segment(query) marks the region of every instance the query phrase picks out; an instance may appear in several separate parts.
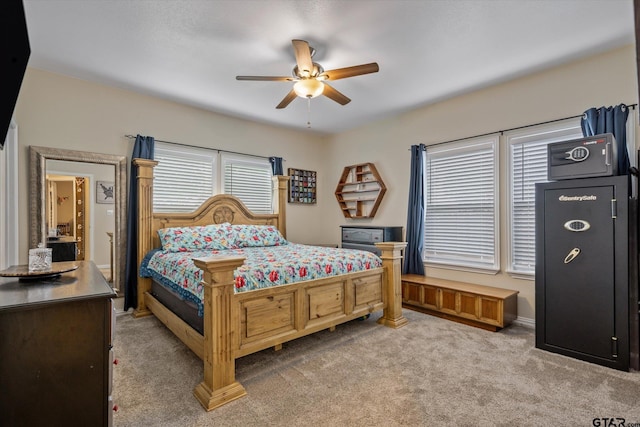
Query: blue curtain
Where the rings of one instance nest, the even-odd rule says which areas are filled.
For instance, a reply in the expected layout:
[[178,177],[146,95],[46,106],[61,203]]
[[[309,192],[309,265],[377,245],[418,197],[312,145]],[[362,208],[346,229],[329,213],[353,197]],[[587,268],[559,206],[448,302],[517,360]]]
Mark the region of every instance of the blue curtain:
[[422,256],[424,241],[424,184],[424,163],[423,159],[425,148],[424,144],[411,146],[411,163],[409,191],[406,234],[407,244],[405,251],[403,270],[403,274],[417,274],[424,275],[424,265],[422,260]]
[[137,305],[137,283],[138,273],[137,269],[138,265],[137,252],[137,212],[138,208],[137,189],[137,167],[133,163],[133,159],[138,158],[153,160],[154,154],[154,145],[155,141],[153,137],[137,135],[133,148],[131,168],[129,178],[129,195],[127,221],[127,241],[126,256],[125,279],[125,294],[124,309],[126,310],[131,307],[135,308]]
[[282,157],[275,157],[275,156],[269,158],[272,168],[272,172],[274,176],[277,175],[284,175],[283,171],[283,167],[282,163],[283,159]]
[[618,175],[625,175],[629,173],[630,163],[626,142],[626,123],[629,112],[628,106],[621,104],[614,107],[609,107],[591,108],[585,111],[581,120],[582,131],[584,136],[591,136],[606,133],[613,133],[616,142],[618,157]]

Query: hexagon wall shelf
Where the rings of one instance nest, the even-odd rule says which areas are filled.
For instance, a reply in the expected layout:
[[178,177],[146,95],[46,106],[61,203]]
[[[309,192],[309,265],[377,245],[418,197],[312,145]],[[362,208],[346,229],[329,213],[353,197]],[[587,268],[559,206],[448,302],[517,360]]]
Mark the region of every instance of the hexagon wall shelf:
[[386,187],[373,163],[363,163],[345,167],[341,176],[335,192],[336,197],[345,218],[373,218],[379,206],[386,191]]

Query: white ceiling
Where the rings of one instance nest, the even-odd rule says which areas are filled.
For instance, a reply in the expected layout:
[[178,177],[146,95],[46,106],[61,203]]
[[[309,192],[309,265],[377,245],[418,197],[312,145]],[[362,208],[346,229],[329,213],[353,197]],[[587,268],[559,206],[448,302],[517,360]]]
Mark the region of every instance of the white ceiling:
[[307,1],[267,0],[24,0],[31,50],[29,66],[152,95],[225,114],[286,127],[307,129],[308,101],[296,98],[286,109],[274,109],[291,88],[292,82],[235,81],[235,75],[289,76],[295,63],[291,39],[305,39],[317,50],[313,60],[328,70],[378,61],[380,72],[332,82],[332,86],[353,100],[344,107],[323,96],[311,100],[311,132],[328,134],[345,131],[378,119],[605,50],[634,42],[633,0],[311,0]]

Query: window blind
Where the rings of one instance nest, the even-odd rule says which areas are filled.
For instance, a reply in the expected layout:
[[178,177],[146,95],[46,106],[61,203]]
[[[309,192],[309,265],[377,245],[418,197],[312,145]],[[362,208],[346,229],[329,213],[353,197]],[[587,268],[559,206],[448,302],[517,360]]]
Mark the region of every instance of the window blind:
[[497,136],[456,144],[447,144],[441,147],[427,148],[426,154],[425,193],[425,262],[496,270],[499,262],[497,240]]
[[233,195],[237,197],[251,210],[256,213],[272,213],[272,172],[270,163],[267,159],[253,158],[246,156],[222,154],[222,161],[224,170],[223,183],[223,189],[224,193]]
[[154,211],[161,212],[191,212],[198,208],[205,200],[215,194],[215,180],[217,152],[189,147],[182,147],[178,150],[167,144],[156,143],[154,157],[159,162],[154,171],[153,202]]
[[511,209],[511,232],[512,236],[511,259],[511,271],[533,273],[535,266],[535,183],[547,181],[547,142],[537,142],[528,144],[519,144],[511,146],[511,153],[513,164],[513,186],[511,196],[512,200]]
[[547,147],[549,143],[583,137],[578,120],[573,120],[568,123],[556,123],[522,131],[516,134],[507,134],[507,139],[510,149],[510,189],[509,193],[510,203],[510,214],[509,229],[510,251],[508,271],[527,275],[533,275],[535,271],[535,184],[541,182],[547,182]]

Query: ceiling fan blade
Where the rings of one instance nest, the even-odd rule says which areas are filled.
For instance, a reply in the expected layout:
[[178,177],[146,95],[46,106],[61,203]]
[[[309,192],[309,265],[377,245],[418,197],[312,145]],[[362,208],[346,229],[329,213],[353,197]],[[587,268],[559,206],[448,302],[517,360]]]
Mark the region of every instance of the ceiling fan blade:
[[370,63],[361,65],[342,68],[325,71],[321,76],[326,76],[326,80],[336,80],[360,75],[378,72],[379,68],[378,64],[374,62],[375,63]]
[[331,86],[326,83],[324,83],[323,95],[337,102],[342,105],[345,105],[351,101],[351,99],[347,97],[343,94]]
[[282,109],[288,106],[297,96],[297,95],[293,89],[292,89],[276,107],[276,109]]
[[296,80],[292,77],[288,77],[270,76],[236,76],[236,80],[261,81],[291,81]]
[[301,76],[310,76],[313,72],[314,68],[311,55],[311,51],[309,45],[307,41],[294,39],[292,42],[294,49],[297,66],[299,72]]

